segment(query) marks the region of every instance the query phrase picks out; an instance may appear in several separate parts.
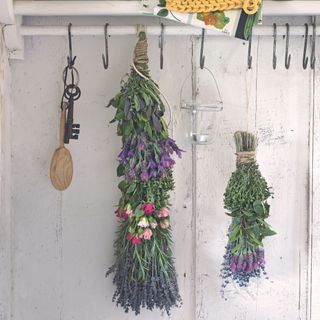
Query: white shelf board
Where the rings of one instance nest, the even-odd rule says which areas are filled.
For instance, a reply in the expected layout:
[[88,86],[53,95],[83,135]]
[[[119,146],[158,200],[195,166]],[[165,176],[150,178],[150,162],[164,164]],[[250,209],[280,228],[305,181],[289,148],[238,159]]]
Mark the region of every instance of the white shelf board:
[[[141,16],[141,12],[140,1],[36,1],[27,0],[23,1],[14,1],[14,11],[16,15],[29,16]],[[264,16],[309,16],[320,15],[320,1],[299,1],[293,0],[291,1],[265,1],[264,3],[263,12]]]

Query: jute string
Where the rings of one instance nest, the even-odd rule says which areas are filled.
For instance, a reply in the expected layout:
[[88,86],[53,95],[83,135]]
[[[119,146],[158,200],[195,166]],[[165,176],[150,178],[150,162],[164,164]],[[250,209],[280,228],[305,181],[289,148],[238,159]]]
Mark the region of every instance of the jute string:
[[139,39],[135,47],[134,54],[133,62],[136,69],[140,72],[144,74],[148,74],[148,64],[149,60],[147,52],[148,46],[147,39],[145,33],[141,32],[140,31],[139,38]]
[[243,164],[254,163],[256,160],[256,152],[254,151],[241,151],[243,152],[238,152],[236,153],[237,157],[237,162],[241,164]]

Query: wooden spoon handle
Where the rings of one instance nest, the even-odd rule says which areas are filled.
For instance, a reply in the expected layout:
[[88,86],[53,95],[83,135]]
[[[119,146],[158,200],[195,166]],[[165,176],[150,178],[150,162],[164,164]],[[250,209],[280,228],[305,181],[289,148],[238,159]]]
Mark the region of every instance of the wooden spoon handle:
[[65,132],[66,114],[67,102],[63,102],[62,104],[62,108],[60,120],[60,141],[59,146],[60,148],[64,147],[64,138]]

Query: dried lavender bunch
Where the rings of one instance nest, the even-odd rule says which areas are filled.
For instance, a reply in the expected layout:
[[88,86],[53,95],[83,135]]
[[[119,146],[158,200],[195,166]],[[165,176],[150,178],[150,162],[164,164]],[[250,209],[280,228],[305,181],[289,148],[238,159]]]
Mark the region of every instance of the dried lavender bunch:
[[111,122],[118,122],[117,132],[122,138],[123,147],[118,157],[119,163],[117,170],[118,176],[124,178],[119,184],[121,195],[116,213],[120,221],[118,236],[115,242],[115,264],[108,270],[107,275],[114,274],[113,282],[117,288],[112,299],[127,312],[132,309],[136,315],[140,313],[141,308],[153,309],[158,308],[165,311],[169,314],[171,308],[181,304],[173,258],[172,247],[169,194],[174,188],[174,181],[172,177],[172,169],[174,164],[173,155],[181,156],[182,152],[168,134],[167,124],[163,118],[165,107],[160,97],[158,86],[149,78],[148,65],[146,35],[141,32],[135,51],[134,65],[127,80],[122,83],[121,91],[108,103],[116,108],[115,118]]
[[235,138],[237,157],[237,167],[235,172],[233,172],[224,195],[224,202],[227,215],[231,216],[232,220],[228,234],[228,242],[221,271],[221,275],[223,279],[222,287],[225,288],[231,280],[235,281],[240,287],[244,287],[248,285],[251,278],[259,278],[264,271],[265,267],[264,251],[262,242],[265,237],[274,235],[275,233],[265,221],[269,216],[269,205],[267,201],[272,193],[260,171],[255,159],[255,155],[257,144],[257,139],[252,133],[237,131],[234,136]]

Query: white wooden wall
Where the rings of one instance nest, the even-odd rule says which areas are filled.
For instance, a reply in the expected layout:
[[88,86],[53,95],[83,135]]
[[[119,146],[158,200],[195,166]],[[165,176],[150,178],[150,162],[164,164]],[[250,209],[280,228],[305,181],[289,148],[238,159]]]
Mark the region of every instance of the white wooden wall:
[[[175,255],[181,293],[184,301],[183,308],[173,311],[172,320],[256,320],[317,320],[320,316],[320,305],[316,301],[320,275],[316,270],[320,263],[319,239],[320,235],[319,197],[317,193],[320,184],[319,167],[320,160],[319,147],[319,71],[303,70],[301,64],[303,38],[291,39],[290,51],[293,55],[290,71],[284,68],[284,40],[278,39],[278,70],[272,70],[272,38],[260,38],[253,42],[254,63],[252,71],[246,71],[246,58],[247,48],[242,41],[224,38],[209,38],[205,43],[206,66],[213,71],[219,83],[225,110],[212,116],[214,140],[212,145],[192,148],[185,137],[188,118],[178,109],[181,83],[199,60],[199,41],[185,37],[166,38],[164,71],[159,71],[159,51],[156,38],[149,38],[150,72],[170,102],[173,110],[172,135],[186,152],[182,161],[178,161],[175,169],[176,189],[173,195]],[[12,137],[11,170],[5,174],[12,178],[12,259],[12,285],[11,300],[13,320],[70,320],[135,319],[132,314],[126,315],[111,302],[113,291],[112,279],[104,279],[105,270],[113,261],[113,243],[117,223],[113,213],[119,196],[116,174],[116,157],[120,149],[120,142],[116,135],[114,126],[108,124],[114,112],[103,107],[118,90],[121,78],[129,69],[135,37],[112,37],[110,41],[110,70],[103,71],[101,57],[103,42],[101,37],[79,37],[74,39],[74,51],[81,80],[82,97],[76,105],[75,118],[81,125],[80,141],[72,141],[69,146],[74,160],[74,179],[70,188],[61,194],[51,187],[48,175],[51,157],[58,141],[59,104],[61,93],[61,72],[66,62],[67,43],[66,38],[35,37],[27,39],[24,61],[11,61],[12,85],[11,131]],[[234,289],[227,293],[228,301],[221,298],[219,272],[226,242],[226,231],[230,221],[223,211],[223,195],[226,184],[235,166],[233,132],[240,129],[255,131],[259,137],[258,159],[262,171],[274,190],[275,196],[271,204],[271,217],[269,221],[278,233],[275,237],[266,240],[267,271],[270,279],[255,283],[245,292]],[[166,315],[145,311],[137,319],[167,319]],[[0,307],[0,319],[9,320],[7,312],[2,316]],[[246,94],[250,91],[250,103],[248,108]],[[315,286],[310,291],[311,273]],[[202,74],[199,70],[196,76],[201,78]]]
[[11,154],[10,145],[11,147],[10,130],[11,121],[10,116],[10,96],[9,92],[10,74],[8,60],[2,35],[2,26],[0,23],[0,153],[0,236],[0,319],[10,319],[11,309],[11,194],[11,187],[10,183],[11,179],[10,169],[11,165]]

